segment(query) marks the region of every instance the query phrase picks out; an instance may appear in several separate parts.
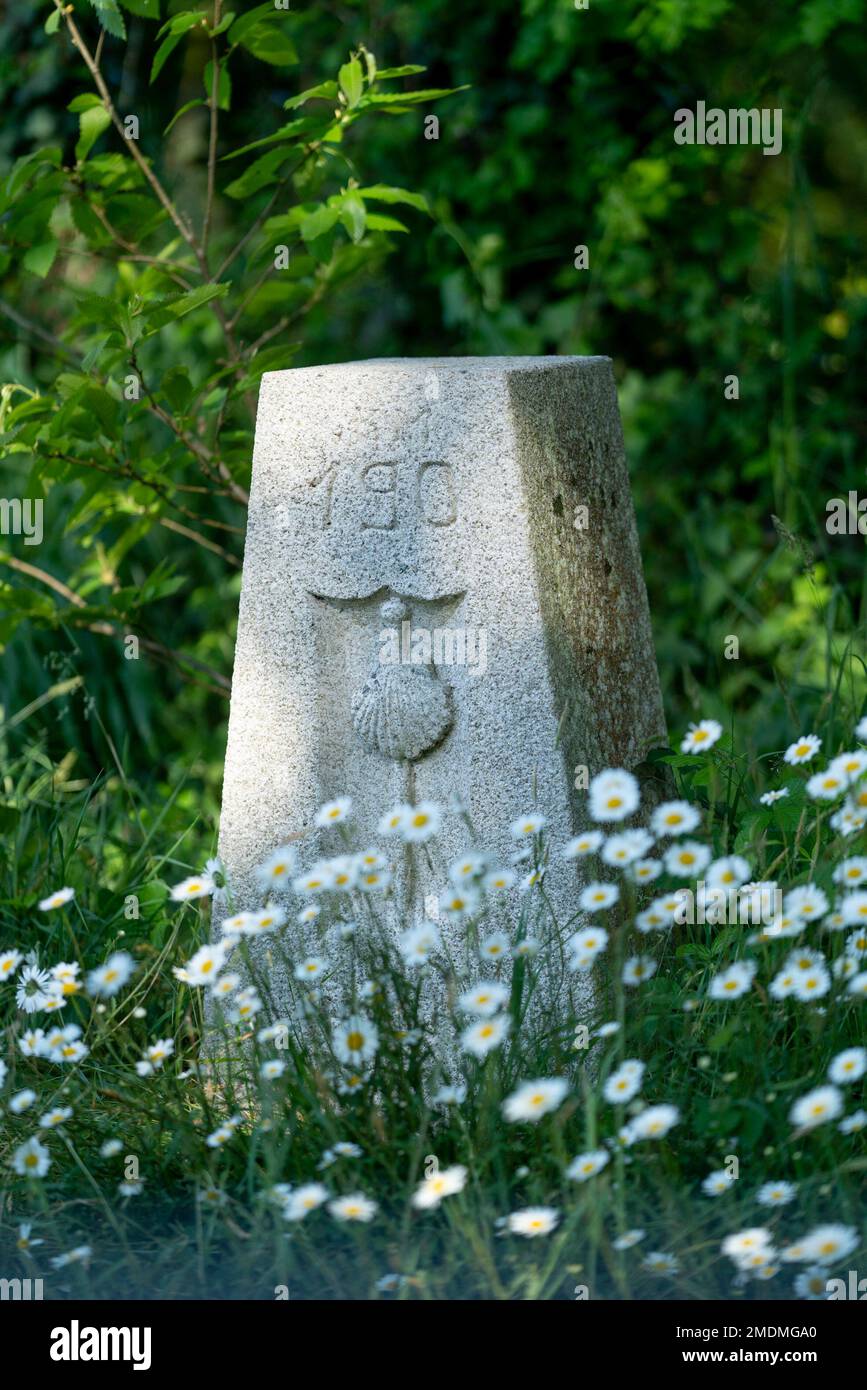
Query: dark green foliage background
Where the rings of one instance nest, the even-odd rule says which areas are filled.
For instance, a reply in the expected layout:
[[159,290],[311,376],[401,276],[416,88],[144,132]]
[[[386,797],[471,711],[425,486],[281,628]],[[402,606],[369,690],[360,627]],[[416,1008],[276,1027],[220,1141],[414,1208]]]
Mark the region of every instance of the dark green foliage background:
[[[864,538],[826,534],[825,502],[863,484],[867,119],[862,98],[867,47],[864,0],[782,0],[766,6],[720,0],[593,0],[584,12],[567,0],[488,0],[482,8],[443,2],[297,3],[285,20],[298,60],[275,67],[243,52],[232,63],[231,111],[222,118],[220,154],[274,131],[286,99],[331,77],[361,43],[384,65],[423,64],[428,71],[404,85],[469,88],[393,120],[375,113],[351,149],[361,180],[424,192],[435,218],[396,208],[410,230],[359,249],[361,275],[347,274],[294,330],[275,339],[288,365],[398,354],[605,353],[614,358],[662,680],[672,729],[701,714],[735,719],[739,744],[776,750],[813,721],[838,680],[856,708],[864,696]],[[66,624],[62,604],[20,573],[7,572],[1,700],[8,720],[57,681],[80,674],[84,684],[13,725],[7,752],[44,744],[53,760],[76,748],[75,775],[85,780],[109,763],[108,734],[131,778],[164,789],[192,779],[181,799],[215,814],[224,748],[227,701],[152,661],[124,662],[118,643]],[[124,6],[128,42],[107,35],[101,64],[119,110],[140,116],[142,149],[184,210],[202,199],[208,118],[201,106],[161,133],[176,111],[201,95],[208,44],[197,32],[183,39],[151,86],[156,0]],[[70,160],[79,125],[67,103],[93,84],[64,34],[45,34],[49,0],[17,0],[0,23],[1,179],[23,154],[59,141]],[[142,629],[229,676],[239,584],[237,569],[156,526],[139,538],[124,560],[123,585],[138,587],[163,563],[177,587],[149,605]],[[701,99],[710,104],[783,108],[783,154],[769,159],[756,147],[677,147],[672,113]],[[31,274],[0,218],[0,296],[18,315],[75,345],[69,273]],[[63,580],[86,573],[98,595],[102,546],[117,545],[124,531],[117,513],[98,531],[85,518],[52,525],[37,555],[14,537],[2,546]],[[0,380],[49,391],[59,368],[42,341],[7,316],[0,318]],[[24,455],[3,452],[3,496],[53,494],[45,516],[71,515],[83,483],[51,479]],[[214,237],[232,243],[265,200],[268,189],[241,201],[217,196]],[[190,371],[211,340],[206,310],[174,328],[170,349]],[[232,423],[233,472],[247,485],[252,420],[240,408]],[[94,11],[82,0],[74,14],[90,43],[99,37]],[[105,295],[111,283],[96,258],[81,286]],[[281,315],[266,286],[256,304],[261,326]],[[573,247],[590,247],[590,271],[575,270]],[[740,401],[724,400],[723,379],[740,377]],[[440,118],[439,140],[424,139],[425,114]],[[739,637],[739,660],[723,657],[728,635]],[[244,516],[226,502],[220,516],[240,527]],[[218,192],[239,166],[220,164]],[[111,129],[96,149],[121,150]],[[162,0],[160,20],[187,7]],[[240,535],[225,545],[240,557]]]

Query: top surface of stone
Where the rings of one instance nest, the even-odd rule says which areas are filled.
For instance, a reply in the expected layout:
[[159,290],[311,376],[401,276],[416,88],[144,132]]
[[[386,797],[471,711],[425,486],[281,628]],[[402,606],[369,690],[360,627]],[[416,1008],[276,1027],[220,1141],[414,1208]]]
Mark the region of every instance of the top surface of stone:
[[320,375],[366,369],[387,371],[396,369],[422,371],[463,371],[505,373],[540,371],[566,368],[586,368],[611,363],[608,356],[457,356],[451,357],[367,359],[316,366],[299,367],[263,373],[264,379],[290,374]]

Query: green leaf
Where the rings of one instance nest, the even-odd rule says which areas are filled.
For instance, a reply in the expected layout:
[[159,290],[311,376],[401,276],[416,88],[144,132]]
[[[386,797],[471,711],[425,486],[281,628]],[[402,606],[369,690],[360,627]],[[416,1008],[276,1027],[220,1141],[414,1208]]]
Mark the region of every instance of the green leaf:
[[[296,47],[289,35],[277,29],[274,24],[263,21],[249,32],[241,41],[243,47],[260,60],[275,66],[287,66],[298,62],[298,55]],[[279,21],[279,12],[273,12]]]
[[341,90],[346,98],[348,106],[352,109],[358,105],[364,90],[363,72],[360,62],[353,57],[350,62],[342,66],[339,71],[338,78]]
[[[231,81],[227,66],[224,62],[218,66],[217,79],[217,105],[219,109],[229,111],[231,103]],[[209,105],[211,100],[213,87],[213,63],[210,59],[206,64],[203,75],[204,87]]]
[[74,114],[78,114],[94,107],[103,105],[102,99],[95,93],[91,92],[87,92],[78,95],[68,103],[67,110]]
[[54,261],[58,248],[58,242],[54,237],[30,248],[23,257],[23,267],[41,278],[46,276]]
[[202,24],[206,27],[207,17],[202,11],[185,11],[169,18],[158,31],[156,37],[160,38],[166,32],[182,34],[186,32],[197,24]]
[[280,16],[275,10],[272,0],[266,2],[256,7],[237,19],[232,26],[228,36],[231,43],[236,44],[241,43],[245,37],[263,21],[276,16],[279,20]]
[[337,208],[322,205],[301,222],[300,235],[305,242],[313,241],[324,235],[334,227],[338,221],[339,213]]
[[357,193],[352,193],[343,196],[340,200],[339,209],[339,218],[342,225],[355,243],[359,242],[364,236],[366,220],[366,211],[364,203]]
[[256,160],[236,179],[225,188],[225,194],[234,199],[245,198],[278,179],[277,171],[289,156],[289,152],[281,147],[267,152]]
[[338,87],[335,81],[327,81],[304,91],[295,97],[288,99],[284,104],[284,109],[289,110],[296,109],[311,99],[319,98],[335,102],[338,95]]
[[256,149],[279,142],[304,139],[320,139],[328,132],[329,126],[333,124],[329,118],[311,117],[300,117],[271,134],[231,152],[222,158],[227,161],[237,158]]
[[216,298],[225,296],[229,288],[229,284],[224,282],[219,284],[209,284],[199,287],[192,291],[173,297],[169,297],[151,308],[146,309],[143,316],[147,319],[148,333],[156,331],[167,324],[180,318]]
[[162,134],[167,135],[179,119],[191,109],[206,106],[206,102],[202,99],[198,98],[185,103],[175,114],[169,123]]
[[364,99],[364,106],[380,107],[395,106],[406,107],[423,102],[434,101],[468,89],[467,85],[451,89],[427,89],[404,93],[368,93]]
[[155,19],[159,19],[159,0],[119,0],[123,7],[133,14],[144,18]]
[[168,30],[168,35],[158,49],[153,61],[149,80],[152,85],[168,58],[180,42],[183,35],[196,25],[201,23],[204,17],[200,12],[185,12],[170,19],[158,32],[157,38]]
[[357,189],[358,195],[366,200],[383,202],[387,204],[406,204],[428,215],[432,215],[426,198],[422,195],[399,188],[385,185],[376,185]]
[[221,18],[220,22],[215,28],[209,29],[209,35],[214,38],[227,30],[235,20],[236,16],[234,12],[229,12]]
[[84,161],[93,145],[110,123],[111,117],[101,102],[81,112],[79,119],[80,136],[75,148],[76,160],[80,163]]
[[60,19],[60,10],[54,10],[49,16],[44,25],[44,31],[47,35],[56,33],[59,27]]
[[372,231],[409,233],[409,228],[395,218],[386,215],[371,213],[368,210],[366,219],[368,230]]
[[88,0],[95,12],[102,26],[109,34],[122,39],[126,39],[126,31],[123,17],[117,5],[117,0]]
[[426,70],[425,66],[421,65],[414,65],[410,64],[397,67],[383,69],[378,72],[377,76],[377,80],[384,80],[420,74]]

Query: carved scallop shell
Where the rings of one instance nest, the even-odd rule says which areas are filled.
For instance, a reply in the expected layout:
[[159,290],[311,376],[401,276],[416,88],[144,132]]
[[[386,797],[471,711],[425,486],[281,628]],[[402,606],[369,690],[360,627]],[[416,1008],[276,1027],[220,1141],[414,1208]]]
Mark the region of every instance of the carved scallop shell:
[[452,723],[447,690],[425,667],[401,665],[374,671],[352,699],[352,722],[359,739],[367,750],[395,760],[414,761],[437,745],[448,731]]

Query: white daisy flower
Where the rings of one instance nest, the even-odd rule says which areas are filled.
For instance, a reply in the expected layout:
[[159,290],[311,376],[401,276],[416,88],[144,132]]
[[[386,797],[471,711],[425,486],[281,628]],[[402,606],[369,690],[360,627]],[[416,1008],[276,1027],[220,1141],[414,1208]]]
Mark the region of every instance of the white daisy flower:
[[569,949],[577,958],[594,960],[606,947],[609,939],[608,934],[603,928],[587,927],[574,934],[567,943]]
[[807,1002],[812,999],[819,998],[826,994],[830,988],[830,977],[827,971],[821,967],[814,967],[808,971],[795,971],[794,997],[803,1002]]
[[284,1074],[286,1067],[286,1063],[279,1059],[268,1059],[261,1064],[260,1071],[260,1075],[262,1079],[268,1081],[277,1079]]
[[657,972],[657,962],[651,957],[643,955],[630,956],[624,964],[622,977],[624,985],[637,986],[649,979]]
[[499,982],[482,982],[459,996],[457,1006],[461,1011],[486,1018],[496,1013],[510,998],[510,989]]
[[782,1181],[764,1183],[756,1192],[756,1200],[760,1205],[771,1207],[786,1205],[795,1199],[797,1192],[797,1185]]
[[854,887],[867,880],[867,857],[857,856],[842,861],[835,869],[833,875],[834,881],[848,887]]
[[760,795],[759,800],[762,805],[770,806],[789,795],[789,789],[786,787],[780,789],[770,790]]
[[854,996],[861,997],[867,997],[867,971],[863,971],[851,978],[847,987],[847,993]]
[[495,892],[506,891],[512,888],[517,881],[517,876],[514,871],[508,868],[500,868],[488,871],[482,879],[482,886],[485,892]]
[[202,874],[188,877],[172,887],[170,893],[172,901],[178,902],[198,899],[209,896],[215,891],[215,884],[209,876]]
[[727,967],[712,978],[708,988],[709,997],[715,999],[737,999],[749,990],[756,972],[756,964],[751,961],[738,961]]
[[408,843],[424,843],[438,833],[441,824],[442,816],[440,808],[434,803],[425,801],[409,809],[400,829],[403,839]]
[[654,1139],[665,1137],[673,1127],[679,1123],[680,1115],[678,1108],[670,1104],[659,1104],[643,1109],[631,1122],[630,1127],[634,1139],[638,1140],[647,1138]]
[[587,885],[582,891],[579,897],[579,905],[585,912],[594,912],[606,909],[614,905],[619,900],[620,892],[618,885],[594,882]]
[[814,734],[808,734],[802,736],[788,747],[783,755],[783,760],[790,765],[797,765],[808,762],[814,757],[821,747],[823,741]]
[[867,1049],[860,1047],[853,1047],[840,1052],[833,1059],[828,1069],[828,1076],[832,1083],[843,1084],[860,1080],[867,1070]]
[[225,940],[215,944],[204,944],[184,966],[187,983],[194,987],[210,984],[219,974],[225,962],[229,949]]
[[547,823],[546,819],[543,815],[536,813],[529,813],[514,820],[509,827],[511,836],[516,840],[521,838],[539,833]]
[[361,1193],[354,1193],[339,1198],[329,1203],[328,1210],[335,1219],[341,1222],[354,1222],[367,1223],[372,1220],[378,1208],[378,1204]]
[[132,976],[135,970],[134,959],[126,952],[114,952],[103,965],[90,972],[87,981],[88,992],[98,997],[108,998],[116,995]]
[[321,1183],[305,1184],[289,1193],[285,1202],[282,1213],[286,1220],[297,1222],[303,1220],[310,1212],[315,1210],[326,1202],[330,1195],[328,1189]]
[[297,859],[296,851],[292,845],[286,844],[275,849],[255,870],[255,877],[264,890],[273,891],[283,888],[289,884],[296,871]]
[[360,873],[357,886],[361,892],[366,893],[385,892],[391,885],[393,876],[390,870],[384,869],[373,869],[371,870],[364,870]]
[[454,1165],[443,1170],[434,1172],[420,1183],[412,1197],[412,1205],[421,1211],[438,1207],[444,1198],[461,1192],[466,1185],[467,1169],[461,1165]]
[[732,855],[713,860],[709,865],[705,873],[705,882],[709,887],[727,889],[740,887],[748,880],[750,873],[750,868],[747,862],[742,856]]
[[50,911],[61,907],[75,898],[75,890],[70,887],[63,887],[39,901],[38,906],[41,911]]
[[52,983],[50,975],[33,962],[24,965],[18,976],[16,987],[16,1003],[20,1011],[31,1013],[43,1010],[52,997]]
[[860,1132],[867,1127],[867,1112],[863,1109],[859,1109],[843,1119],[838,1126],[838,1130],[845,1134],[856,1133]]
[[432,1104],[444,1107],[463,1104],[466,1098],[467,1086],[462,1084],[446,1084],[440,1087],[432,1099]]
[[469,852],[451,863],[448,870],[448,877],[453,884],[459,887],[475,879],[483,873],[487,861],[485,856],[477,852]]
[[867,769],[867,751],[859,749],[849,752],[844,752],[835,757],[829,765],[829,773],[842,776],[848,786],[859,781]]
[[382,816],[378,824],[378,833],[384,835],[393,835],[401,833],[408,817],[413,809],[408,803],[402,803],[393,807]]
[[702,1191],[709,1196],[717,1196],[721,1195],[732,1187],[735,1180],[734,1176],[726,1169],[713,1171],[702,1181]]
[[16,1149],[10,1162],[15,1172],[21,1176],[34,1177],[44,1177],[52,1161],[48,1150],[36,1137],[32,1137]]
[[12,978],[23,959],[23,955],[19,951],[12,949],[0,954],[0,982]]
[[646,1234],[643,1230],[636,1228],[628,1231],[617,1237],[612,1241],[612,1245],[615,1250],[624,1251],[632,1248],[643,1240]]
[[846,788],[846,781],[842,774],[832,772],[829,768],[823,772],[814,774],[808,781],[806,785],[807,795],[814,799],[831,801],[837,798]]
[[511,1122],[527,1120],[534,1122],[559,1107],[569,1090],[569,1083],[561,1078],[540,1078],[540,1079],[523,1083],[501,1104],[505,1118]]
[[820,1265],[833,1264],[853,1253],[860,1245],[860,1238],[857,1228],[836,1223],[831,1223],[817,1226],[803,1238],[800,1243],[804,1250],[804,1259]]
[[405,964],[411,967],[424,965],[433,953],[440,949],[442,943],[439,931],[433,923],[422,923],[405,932],[400,938],[398,945]]
[[694,840],[681,840],[667,849],[663,860],[666,872],[675,877],[696,878],[704,869],[711,859],[711,850],[706,846]]
[[13,1114],[18,1115],[23,1113],[33,1105],[37,1098],[36,1092],[31,1089],[25,1089],[12,1096],[9,1100],[8,1105],[9,1111]]
[[811,883],[791,889],[785,896],[783,904],[784,916],[804,920],[818,920],[828,912],[831,905],[822,889]]
[[211,994],[215,997],[226,997],[235,992],[240,984],[240,976],[235,973],[227,973],[218,977],[214,982],[211,988]]
[[480,896],[470,883],[463,888],[451,888],[447,890],[440,896],[438,905],[441,911],[454,920],[462,920],[472,916],[479,908],[481,904]]
[[306,896],[329,891],[332,886],[332,871],[330,863],[323,861],[318,861],[310,869],[293,880],[292,885],[295,892]]
[[365,1015],[353,1014],[334,1030],[333,1041],[335,1054],[341,1062],[357,1067],[373,1059],[378,1049],[378,1029]]
[[798,1275],[794,1280],[793,1289],[799,1298],[809,1301],[828,1301],[828,1271],[818,1266],[814,1266]]
[[639,828],[618,833],[609,837],[602,848],[600,857],[604,863],[616,867],[627,867],[646,854],[654,843],[653,837],[644,829]]
[[790,1109],[789,1116],[790,1122],[798,1129],[809,1129],[839,1117],[843,1110],[843,1095],[836,1086],[827,1085],[815,1088],[797,1100]]
[[631,1060],[621,1064],[607,1079],[603,1088],[603,1096],[610,1104],[626,1104],[636,1096],[641,1088],[645,1068],[642,1062],[635,1060]]
[[566,1170],[566,1176],[574,1181],[583,1182],[596,1175],[604,1168],[609,1161],[610,1155],[604,1148],[580,1154],[576,1156]]
[[510,1214],[507,1220],[507,1227],[510,1232],[530,1238],[550,1234],[556,1227],[559,1221],[559,1212],[555,1209],[548,1207],[531,1207],[516,1211]]
[[699,753],[705,751],[714,745],[719,739],[723,732],[722,726],[717,721],[710,719],[705,719],[696,724],[690,724],[686,734],[680,746],[680,752],[685,753]]
[[616,822],[627,818],[637,809],[640,801],[640,790],[636,778],[625,769],[606,769],[598,774],[591,780],[588,792],[589,803],[588,808],[591,819],[598,822]]
[[663,866],[660,861],[652,858],[644,858],[636,860],[630,867],[629,875],[634,882],[640,884],[653,882],[663,872]]
[[655,1251],[648,1253],[642,1262],[642,1267],[651,1272],[663,1275],[673,1275],[680,1271],[679,1261],[672,1253]]
[[603,832],[594,830],[578,836],[568,841],[562,852],[564,859],[571,860],[586,857],[597,852],[604,840]]
[[296,966],[293,973],[296,980],[303,982],[308,982],[316,980],[324,974],[329,967],[328,963],[323,957],[312,956],[306,958]]
[[694,806],[683,800],[663,802],[653,812],[650,823],[652,832],[659,838],[677,836],[695,830],[700,822],[700,813]]
[[482,1059],[503,1041],[510,1029],[511,1023],[509,1015],[501,1015],[483,1018],[469,1026],[461,1035],[460,1041],[462,1050]]
[[497,960],[509,954],[510,946],[509,938],[502,931],[491,934],[480,943],[479,950],[480,956],[493,960]]
[[324,828],[344,821],[349,818],[352,808],[352,801],[350,797],[341,797],[322,805],[314,817],[314,823],[317,828]]
[[766,1228],[749,1228],[742,1231],[731,1234],[724,1239],[721,1246],[722,1252],[738,1264],[745,1258],[759,1253],[770,1259],[773,1252],[773,1248],[771,1232]]

